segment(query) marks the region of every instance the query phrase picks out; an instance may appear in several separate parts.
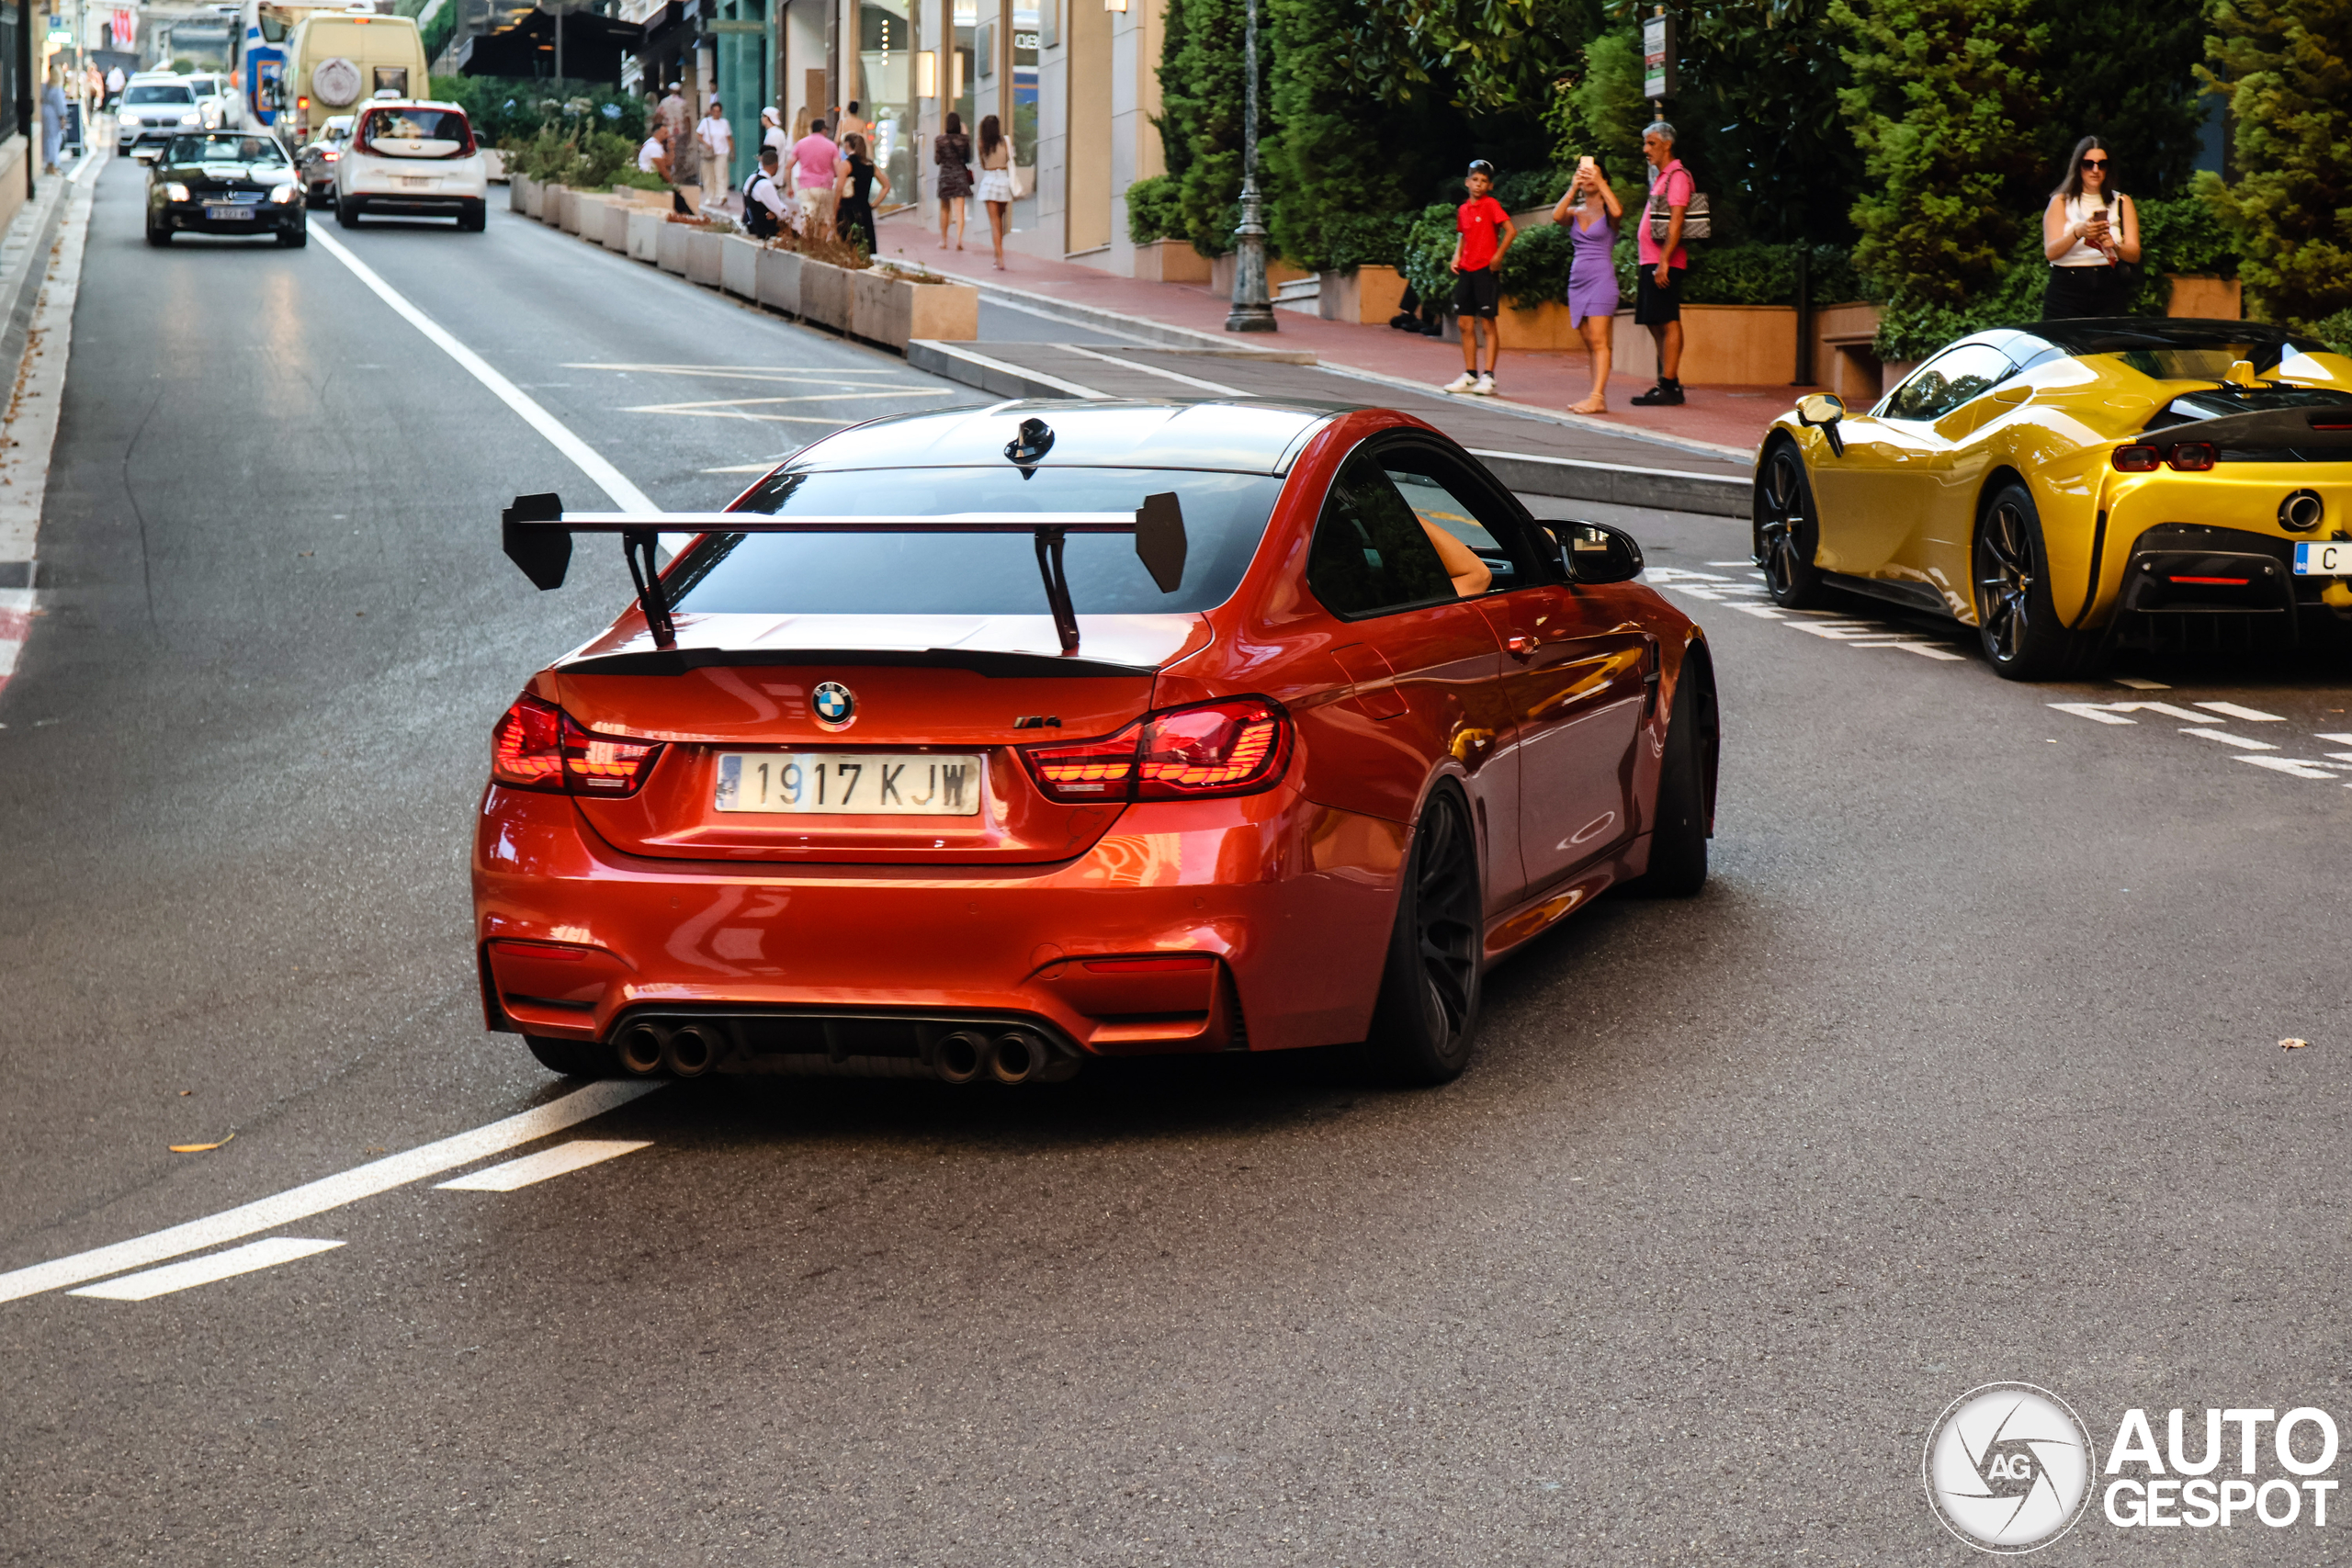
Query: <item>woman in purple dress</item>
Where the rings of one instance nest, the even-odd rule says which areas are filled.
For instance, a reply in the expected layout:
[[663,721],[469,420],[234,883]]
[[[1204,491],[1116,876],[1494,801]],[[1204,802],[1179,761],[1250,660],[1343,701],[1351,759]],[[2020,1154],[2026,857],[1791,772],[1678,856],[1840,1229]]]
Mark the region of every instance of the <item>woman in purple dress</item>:
[[1592,368],[1592,389],[1587,399],[1570,407],[1572,412],[1596,414],[1607,412],[1605,391],[1613,353],[1613,319],[1620,301],[1612,253],[1623,208],[1596,159],[1581,156],[1571,186],[1554,209],[1554,220],[1570,225],[1573,256],[1566,300],[1572,321],[1588,344]]

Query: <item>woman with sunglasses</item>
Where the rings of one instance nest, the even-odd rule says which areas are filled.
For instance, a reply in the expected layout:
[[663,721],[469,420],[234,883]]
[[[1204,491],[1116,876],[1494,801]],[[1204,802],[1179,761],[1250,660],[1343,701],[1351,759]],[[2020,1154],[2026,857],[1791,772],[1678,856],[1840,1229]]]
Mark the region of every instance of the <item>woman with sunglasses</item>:
[[2075,147],[2066,180],[2052,192],[2044,215],[2044,250],[2052,266],[2041,311],[2045,320],[2126,314],[2131,306],[2136,270],[2127,275],[2124,265],[2141,260],[2141,243],[2135,211],[2130,198],[2115,192],[2109,152],[2099,137],[2086,136]]

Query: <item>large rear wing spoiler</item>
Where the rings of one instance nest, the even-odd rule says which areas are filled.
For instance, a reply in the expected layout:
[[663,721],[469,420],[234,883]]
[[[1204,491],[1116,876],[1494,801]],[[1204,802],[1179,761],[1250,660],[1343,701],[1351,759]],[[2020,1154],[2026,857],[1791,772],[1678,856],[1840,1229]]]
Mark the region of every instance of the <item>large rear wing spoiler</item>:
[[738,533],[1002,533],[1033,535],[1046,598],[1065,655],[1080,647],[1080,631],[1063,566],[1064,543],[1070,534],[1132,534],[1137,557],[1163,593],[1174,593],[1182,582],[1188,548],[1179,497],[1172,491],[1148,495],[1133,513],[971,513],[918,516],[777,516],[755,513],[566,513],[557,493],[520,495],[501,514],[503,551],[542,592],[560,586],[567,576],[574,533],[618,533],[648,628],[661,649],[674,647],[675,629],[658,570],[655,543],[662,534]]
[[2208,442],[2217,447],[2243,451],[2271,451],[2325,452],[2327,461],[2352,459],[2352,408],[2287,408],[2215,416],[2142,432],[2127,444],[2154,446],[2168,456],[2174,446],[2184,442]]

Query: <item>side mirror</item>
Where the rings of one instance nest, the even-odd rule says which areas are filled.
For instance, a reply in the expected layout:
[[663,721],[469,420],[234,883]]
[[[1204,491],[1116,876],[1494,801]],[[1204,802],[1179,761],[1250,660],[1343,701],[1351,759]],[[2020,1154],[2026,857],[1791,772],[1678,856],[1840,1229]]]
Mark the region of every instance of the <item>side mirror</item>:
[[1543,525],[1559,547],[1569,582],[1579,585],[1596,585],[1628,581],[1642,572],[1645,564],[1639,546],[1629,534],[1610,525],[1582,521],[1547,523]]
[[1847,412],[1841,398],[1834,394],[1815,393],[1802,397],[1795,406],[1800,425],[1822,429],[1834,456],[1842,457],[1844,451],[1842,434],[1838,427]]

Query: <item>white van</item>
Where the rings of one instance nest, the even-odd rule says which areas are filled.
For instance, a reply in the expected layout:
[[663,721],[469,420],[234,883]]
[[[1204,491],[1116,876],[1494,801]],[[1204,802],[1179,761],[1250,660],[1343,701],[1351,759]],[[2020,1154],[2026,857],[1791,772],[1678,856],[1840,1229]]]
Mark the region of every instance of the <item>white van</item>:
[[364,6],[342,12],[314,12],[300,22],[288,46],[288,67],[280,89],[291,112],[291,146],[300,147],[312,139],[314,129],[334,114],[358,112],[364,103],[384,94],[403,101],[418,100],[429,89],[428,68],[414,19],[378,14]]

